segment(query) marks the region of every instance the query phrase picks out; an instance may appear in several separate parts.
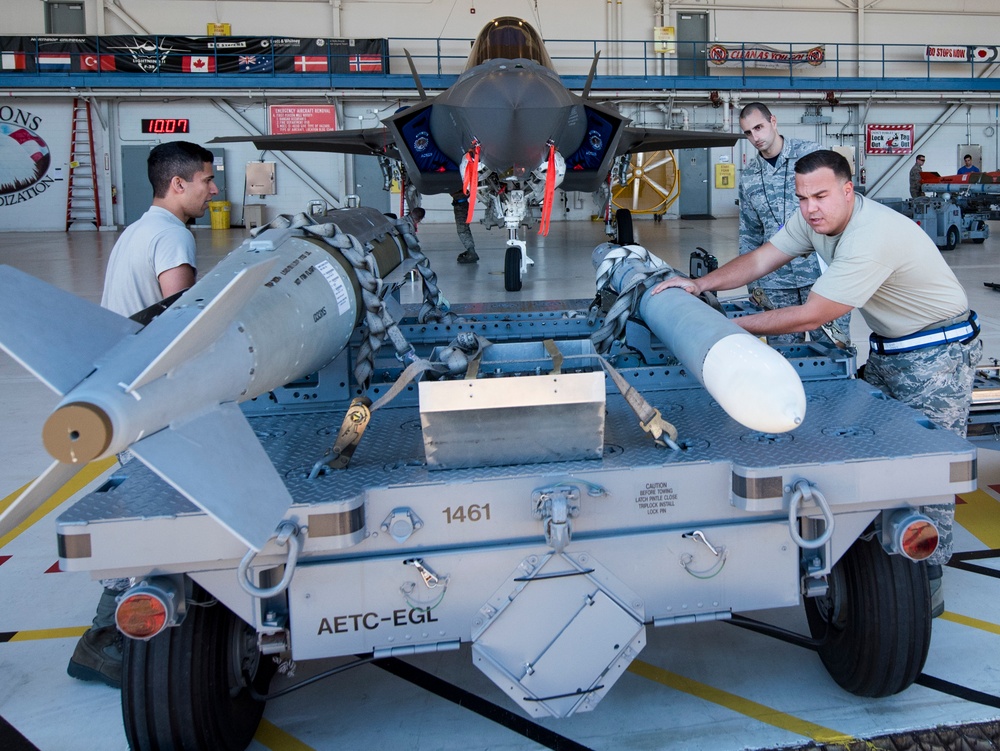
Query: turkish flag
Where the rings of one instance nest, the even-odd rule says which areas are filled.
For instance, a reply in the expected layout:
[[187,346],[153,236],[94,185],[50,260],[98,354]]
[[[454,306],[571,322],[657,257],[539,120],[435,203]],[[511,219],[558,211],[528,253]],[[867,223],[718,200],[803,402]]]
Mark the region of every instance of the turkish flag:
[[81,60],[81,70],[86,71],[116,71],[115,55],[111,55],[87,53],[82,55]]

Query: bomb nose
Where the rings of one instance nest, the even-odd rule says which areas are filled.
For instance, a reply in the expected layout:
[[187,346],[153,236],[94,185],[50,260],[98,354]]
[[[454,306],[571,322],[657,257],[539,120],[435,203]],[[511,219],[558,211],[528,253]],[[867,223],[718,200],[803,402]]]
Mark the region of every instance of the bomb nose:
[[43,444],[52,457],[62,462],[73,464],[88,462],[102,455],[110,444],[113,432],[111,421],[106,412],[92,403],[74,402],[58,408],[46,421],[42,432]]

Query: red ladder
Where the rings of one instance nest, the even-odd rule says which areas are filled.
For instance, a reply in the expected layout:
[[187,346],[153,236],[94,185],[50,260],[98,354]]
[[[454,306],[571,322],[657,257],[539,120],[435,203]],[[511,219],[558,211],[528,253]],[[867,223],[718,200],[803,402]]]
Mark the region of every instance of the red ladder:
[[89,100],[74,97],[72,108],[71,143],[68,177],[66,224],[67,232],[75,221],[92,222],[97,228],[101,226],[101,217],[95,160],[95,153],[91,120],[91,106]]

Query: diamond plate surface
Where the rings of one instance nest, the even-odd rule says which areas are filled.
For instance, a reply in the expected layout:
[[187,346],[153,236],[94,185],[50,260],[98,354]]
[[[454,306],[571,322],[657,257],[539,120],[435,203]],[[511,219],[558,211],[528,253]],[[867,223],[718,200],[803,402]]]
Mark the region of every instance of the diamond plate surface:
[[[250,418],[250,422],[297,504],[318,504],[352,499],[376,487],[406,495],[407,487],[435,485],[464,485],[488,480],[585,474],[594,479],[593,472],[676,466],[708,462],[729,462],[741,468],[801,467],[922,457],[948,463],[957,455],[969,457],[970,445],[950,432],[929,427],[921,414],[881,395],[876,389],[859,380],[807,382],[808,407],[805,423],[792,433],[775,438],[750,431],[732,420],[700,388],[646,393],[647,400],[677,427],[683,451],[664,450],[654,446],[620,396],[609,396],[605,435],[606,450],[602,459],[434,471],[426,467],[417,407],[386,408],[375,413],[348,469],[310,480],[307,473],[329,446],[343,416],[334,411]],[[59,517],[62,524],[111,519],[167,517],[200,512],[134,459],[119,471],[127,478],[115,488],[90,494]]]

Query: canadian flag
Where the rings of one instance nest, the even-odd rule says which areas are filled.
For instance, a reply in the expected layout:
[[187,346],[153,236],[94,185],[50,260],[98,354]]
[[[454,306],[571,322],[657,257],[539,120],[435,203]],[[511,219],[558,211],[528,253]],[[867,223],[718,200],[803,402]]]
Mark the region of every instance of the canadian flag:
[[182,62],[182,70],[186,73],[215,73],[215,61],[214,57],[208,56],[185,56]]

